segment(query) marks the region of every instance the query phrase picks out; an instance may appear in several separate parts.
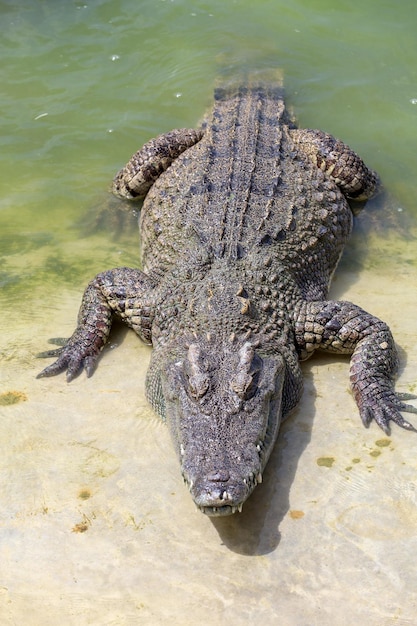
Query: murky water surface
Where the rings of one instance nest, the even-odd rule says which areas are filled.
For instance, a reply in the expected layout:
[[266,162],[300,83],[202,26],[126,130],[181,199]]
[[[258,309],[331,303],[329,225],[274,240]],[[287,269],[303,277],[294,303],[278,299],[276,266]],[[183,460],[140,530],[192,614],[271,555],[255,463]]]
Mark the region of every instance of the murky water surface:
[[302,126],[319,127],[344,139],[382,176],[387,192],[358,221],[357,232],[335,278],[333,297],[350,299],[388,321],[403,350],[399,391],[415,389],[417,364],[416,310],[417,132],[417,17],[414,1],[391,2],[371,0],[361,2],[236,0],[133,0],[59,1],[1,0],[0,5],[1,34],[0,273],[2,324],[0,355],[0,617],[1,624],[194,624],[209,619],[210,623],[309,625],[359,623],[375,625],[414,624],[417,607],[415,558],[417,547],[417,439],[396,427],[388,438],[374,425],[364,430],[348,389],[347,362],[322,356],[305,365],[306,390],[300,407],[286,424],[262,484],[239,516],[213,522],[196,511],[181,480],[167,430],[153,414],[144,397],[144,379],[150,352],[132,333],[118,329],[92,380],[81,376],[68,386],[63,378],[34,380],[42,364],[34,358],[51,336],[67,336],[72,332],[82,291],[89,278],[106,268],[138,264],[137,231],[119,233],[117,224],[96,228],[109,199],[108,186],[115,172],[145,140],[163,131],[195,124],[210,103],[214,78],[225,68],[281,66],[284,71],[288,97]]

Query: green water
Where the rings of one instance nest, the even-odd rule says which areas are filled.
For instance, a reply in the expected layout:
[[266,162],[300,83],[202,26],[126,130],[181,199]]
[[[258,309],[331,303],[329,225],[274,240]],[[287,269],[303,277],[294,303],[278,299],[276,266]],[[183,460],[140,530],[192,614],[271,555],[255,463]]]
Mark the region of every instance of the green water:
[[135,262],[136,249],[96,235],[87,246],[82,243],[83,231],[74,227],[78,220],[106,200],[107,187],[116,171],[147,138],[170,128],[194,125],[210,101],[213,82],[221,69],[278,65],[284,69],[288,95],[301,125],[326,129],[352,145],[380,174],[400,206],[407,214],[417,215],[414,179],[417,166],[417,48],[414,41],[417,23],[414,0],[397,3],[366,0],[360,3],[304,0],[262,1],[118,0],[65,1],[59,0],[0,1],[2,77],[1,83],[2,137],[0,192],[0,283],[5,293],[32,295],[33,288],[63,282],[77,286],[106,265]]

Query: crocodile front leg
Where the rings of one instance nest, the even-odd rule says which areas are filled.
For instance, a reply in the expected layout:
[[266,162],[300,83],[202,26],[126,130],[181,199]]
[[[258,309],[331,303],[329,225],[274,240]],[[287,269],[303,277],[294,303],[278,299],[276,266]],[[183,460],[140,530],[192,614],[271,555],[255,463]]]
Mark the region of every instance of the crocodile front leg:
[[203,136],[203,130],[183,129],[176,129],[150,140],[138,151],[134,154],[126,165],[118,172],[113,181],[112,191],[116,195],[125,199],[134,200],[142,199],[155,181],[171,164],[177,157],[187,149],[196,144]]
[[319,130],[303,129],[292,129],[289,134],[297,148],[311,160],[330,178],[336,183],[346,198],[358,201],[363,201],[371,197],[376,192],[379,182],[378,174],[367,167],[360,157],[346,144],[330,135]]
[[417,413],[417,409],[401,400],[416,398],[410,394],[399,394],[394,391],[394,382],[398,367],[398,357],[393,338],[388,326],[383,322],[352,303],[341,301],[330,301],[318,302],[303,302],[297,313],[295,324],[295,336],[301,359],[308,358],[314,350],[319,349],[335,353],[352,354],[350,370],[350,378],[354,397],[358,406],[363,424],[368,427],[373,418],[387,435],[390,431],[389,424],[390,420],[408,430],[417,430],[401,416],[401,411]]
[[39,374],[37,378],[56,375],[66,370],[67,381],[71,381],[83,367],[88,377],[93,373],[99,354],[106,343],[110,332],[113,316],[117,316],[131,327],[146,343],[152,343],[151,330],[153,315],[153,307],[151,301],[151,293],[156,285],[154,281],[140,270],[128,268],[117,268],[99,274],[90,282],[84,293],[78,317],[78,325],[73,334],[62,348],[48,352],[43,356],[58,356],[57,360],[46,368]]

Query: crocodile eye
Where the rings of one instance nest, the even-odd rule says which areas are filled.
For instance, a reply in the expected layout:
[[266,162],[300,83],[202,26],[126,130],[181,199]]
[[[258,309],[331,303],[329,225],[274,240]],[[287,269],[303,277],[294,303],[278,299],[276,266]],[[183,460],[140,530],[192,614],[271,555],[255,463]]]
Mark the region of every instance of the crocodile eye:
[[191,344],[189,347],[185,368],[187,376],[187,389],[189,394],[193,399],[198,400],[202,398],[206,393],[209,387],[209,382],[210,380],[205,365],[201,356],[200,346],[197,344]]
[[197,400],[203,397],[207,391],[209,386],[209,380],[207,375],[202,373],[189,377],[188,382],[188,387],[190,394],[193,398]]
[[256,392],[262,367],[262,359],[256,354],[253,346],[247,341],[239,351],[239,360],[237,372],[230,382],[231,389],[242,399],[250,399]]
[[248,399],[253,396],[256,390],[257,386],[257,381],[256,379],[260,377],[255,377],[249,374],[240,373],[231,381],[230,385],[232,389],[240,398],[244,399]]

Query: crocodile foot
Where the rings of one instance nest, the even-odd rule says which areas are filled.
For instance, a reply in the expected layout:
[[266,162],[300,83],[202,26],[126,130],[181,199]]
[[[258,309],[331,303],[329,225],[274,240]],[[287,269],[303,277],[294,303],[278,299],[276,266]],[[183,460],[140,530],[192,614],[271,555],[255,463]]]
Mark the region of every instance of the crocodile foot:
[[402,401],[404,400],[417,399],[416,395],[404,393],[397,393],[390,389],[383,389],[378,392],[366,394],[357,400],[363,424],[368,427],[372,420],[375,420],[382,430],[388,435],[390,434],[390,421],[407,430],[417,432],[417,429],[401,415],[401,412],[405,412],[417,414],[417,408]]

